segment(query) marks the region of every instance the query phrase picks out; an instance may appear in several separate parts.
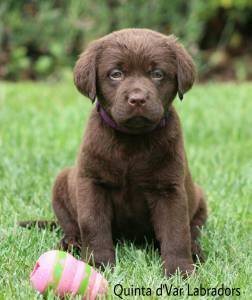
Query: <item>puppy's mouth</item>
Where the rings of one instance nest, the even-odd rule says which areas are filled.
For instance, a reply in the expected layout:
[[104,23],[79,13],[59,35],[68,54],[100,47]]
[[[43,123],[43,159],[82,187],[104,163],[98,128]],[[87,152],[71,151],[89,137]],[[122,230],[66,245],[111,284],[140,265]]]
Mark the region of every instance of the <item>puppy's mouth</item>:
[[125,127],[129,129],[134,129],[138,130],[145,129],[150,129],[154,127],[155,126],[155,122],[145,117],[140,116],[136,116],[126,120],[123,125]]

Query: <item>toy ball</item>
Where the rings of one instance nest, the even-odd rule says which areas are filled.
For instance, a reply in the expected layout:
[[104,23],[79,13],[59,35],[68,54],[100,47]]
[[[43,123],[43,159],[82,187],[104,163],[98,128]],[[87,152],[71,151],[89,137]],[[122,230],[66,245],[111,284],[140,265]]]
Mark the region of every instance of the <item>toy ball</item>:
[[67,294],[83,296],[82,300],[87,299],[93,300],[97,297],[106,295],[108,288],[108,282],[101,274],[97,272],[89,265],[76,259],[68,253],[61,251],[53,250],[47,252],[40,256],[35,265],[34,269],[30,275],[30,279],[32,286],[42,294],[46,292],[50,289],[54,290],[55,295],[62,297]]

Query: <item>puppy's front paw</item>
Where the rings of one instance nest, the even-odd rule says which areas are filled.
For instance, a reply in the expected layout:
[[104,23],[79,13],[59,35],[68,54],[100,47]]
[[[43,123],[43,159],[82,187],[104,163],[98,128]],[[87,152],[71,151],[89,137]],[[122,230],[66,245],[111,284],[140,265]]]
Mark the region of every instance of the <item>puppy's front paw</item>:
[[98,268],[104,269],[107,266],[114,267],[115,265],[115,251],[112,249],[107,249],[88,251],[87,249],[83,249],[82,252],[82,256],[84,259],[89,260],[90,264],[94,265]]
[[197,262],[199,260],[200,262],[204,262],[205,261],[205,257],[200,245],[198,241],[193,241],[192,244],[192,250],[191,248],[192,253],[192,257],[194,262]]
[[59,244],[59,248],[65,251],[69,251],[69,252],[73,250],[77,251],[77,253],[79,253],[81,249],[81,245],[79,239],[73,236],[67,236],[65,235],[62,239]]
[[115,266],[115,252],[111,250],[102,250],[102,253],[100,252],[94,254],[94,258],[96,267],[103,269],[107,266],[111,266],[109,267],[114,268]]
[[171,257],[166,258],[164,264],[164,269],[165,275],[169,277],[175,274],[177,270],[178,270],[185,279],[187,277],[194,272],[194,268],[193,261],[190,259],[183,259],[171,256]]

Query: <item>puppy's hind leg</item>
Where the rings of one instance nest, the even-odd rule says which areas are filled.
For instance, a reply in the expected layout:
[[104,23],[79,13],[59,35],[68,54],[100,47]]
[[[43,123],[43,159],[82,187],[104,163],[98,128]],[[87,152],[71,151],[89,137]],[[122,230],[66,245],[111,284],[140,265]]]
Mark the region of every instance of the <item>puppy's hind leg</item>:
[[60,242],[60,247],[64,250],[70,250],[74,247],[78,252],[80,249],[80,234],[79,227],[73,215],[73,211],[71,208],[71,203],[70,199],[68,181],[68,177],[72,169],[68,168],[63,170],[57,177],[54,184],[52,191],[52,204],[54,212],[58,220],[58,222],[62,229],[64,233],[64,237]]
[[191,243],[193,260],[196,262],[198,258],[202,263],[205,259],[205,258],[200,245],[198,239],[200,235],[200,231],[202,227],[205,223],[207,218],[207,209],[206,198],[203,191],[202,190],[199,186],[195,185],[196,192],[196,196],[198,199],[198,207],[196,211],[195,215],[194,215],[190,225],[191,227]]

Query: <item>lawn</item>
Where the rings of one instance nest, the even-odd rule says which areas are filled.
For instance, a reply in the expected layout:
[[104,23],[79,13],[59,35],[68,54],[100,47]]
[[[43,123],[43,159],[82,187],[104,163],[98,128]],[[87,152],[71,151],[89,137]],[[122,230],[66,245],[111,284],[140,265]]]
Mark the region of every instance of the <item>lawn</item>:
[[[184,281],[177,275],[168,280],[162,277],[160,257],[150,244],[143,248],[138,248],[126,242],[117,246],[117,266],[113,274],[107,269],[105,274],[110,283],[112,298],[119,299],[113,292],[115,284],[122,284],[123,288],[137,287],[151,288],[153,299],[167,299],[164,291],[162,297],[155,297],[155,291],[161,284],[174,285],[184,289],[184,295],[170,297],[169,299],[215,299],[211,297],[187,296],[187,284],[191,291],[201,285],[206,288],[222,287],[239,288],[241,294],[228,299],[252,299],[252,245],[251,241],[252,225],[251,203],[252,195],[252,83],[237,83],[197,85],[186,95],[182,103],[176,100],[176,106],[179,112],[184,130],[186,148],[193,177],[205,190],[208,197],[209,209],[209,219],[202,233],[201,242],[207,257],[206,262],[198,268],[197,274]],[[87,118],[91,109],[91,103],[78,94],[70,80],[62,83],[0,83],[0,299],[12,300],[43,299],[29,285],[29,275],[37,259],[43,252],[54,248],[61,236],[61,231],[51,232],[47,230],[40,231],[35,228],[31,230],[22,229],[17,226],[17,220],[38,219],[54,219],[50,201],[51,188],[54,178],[62,168],[74,164]],[[134,297],[121,294],[122,299],[134,299]],[[53,299],[53,295],[49,295],[48,299]],[[116,293],[120,294],[119,285]]]

